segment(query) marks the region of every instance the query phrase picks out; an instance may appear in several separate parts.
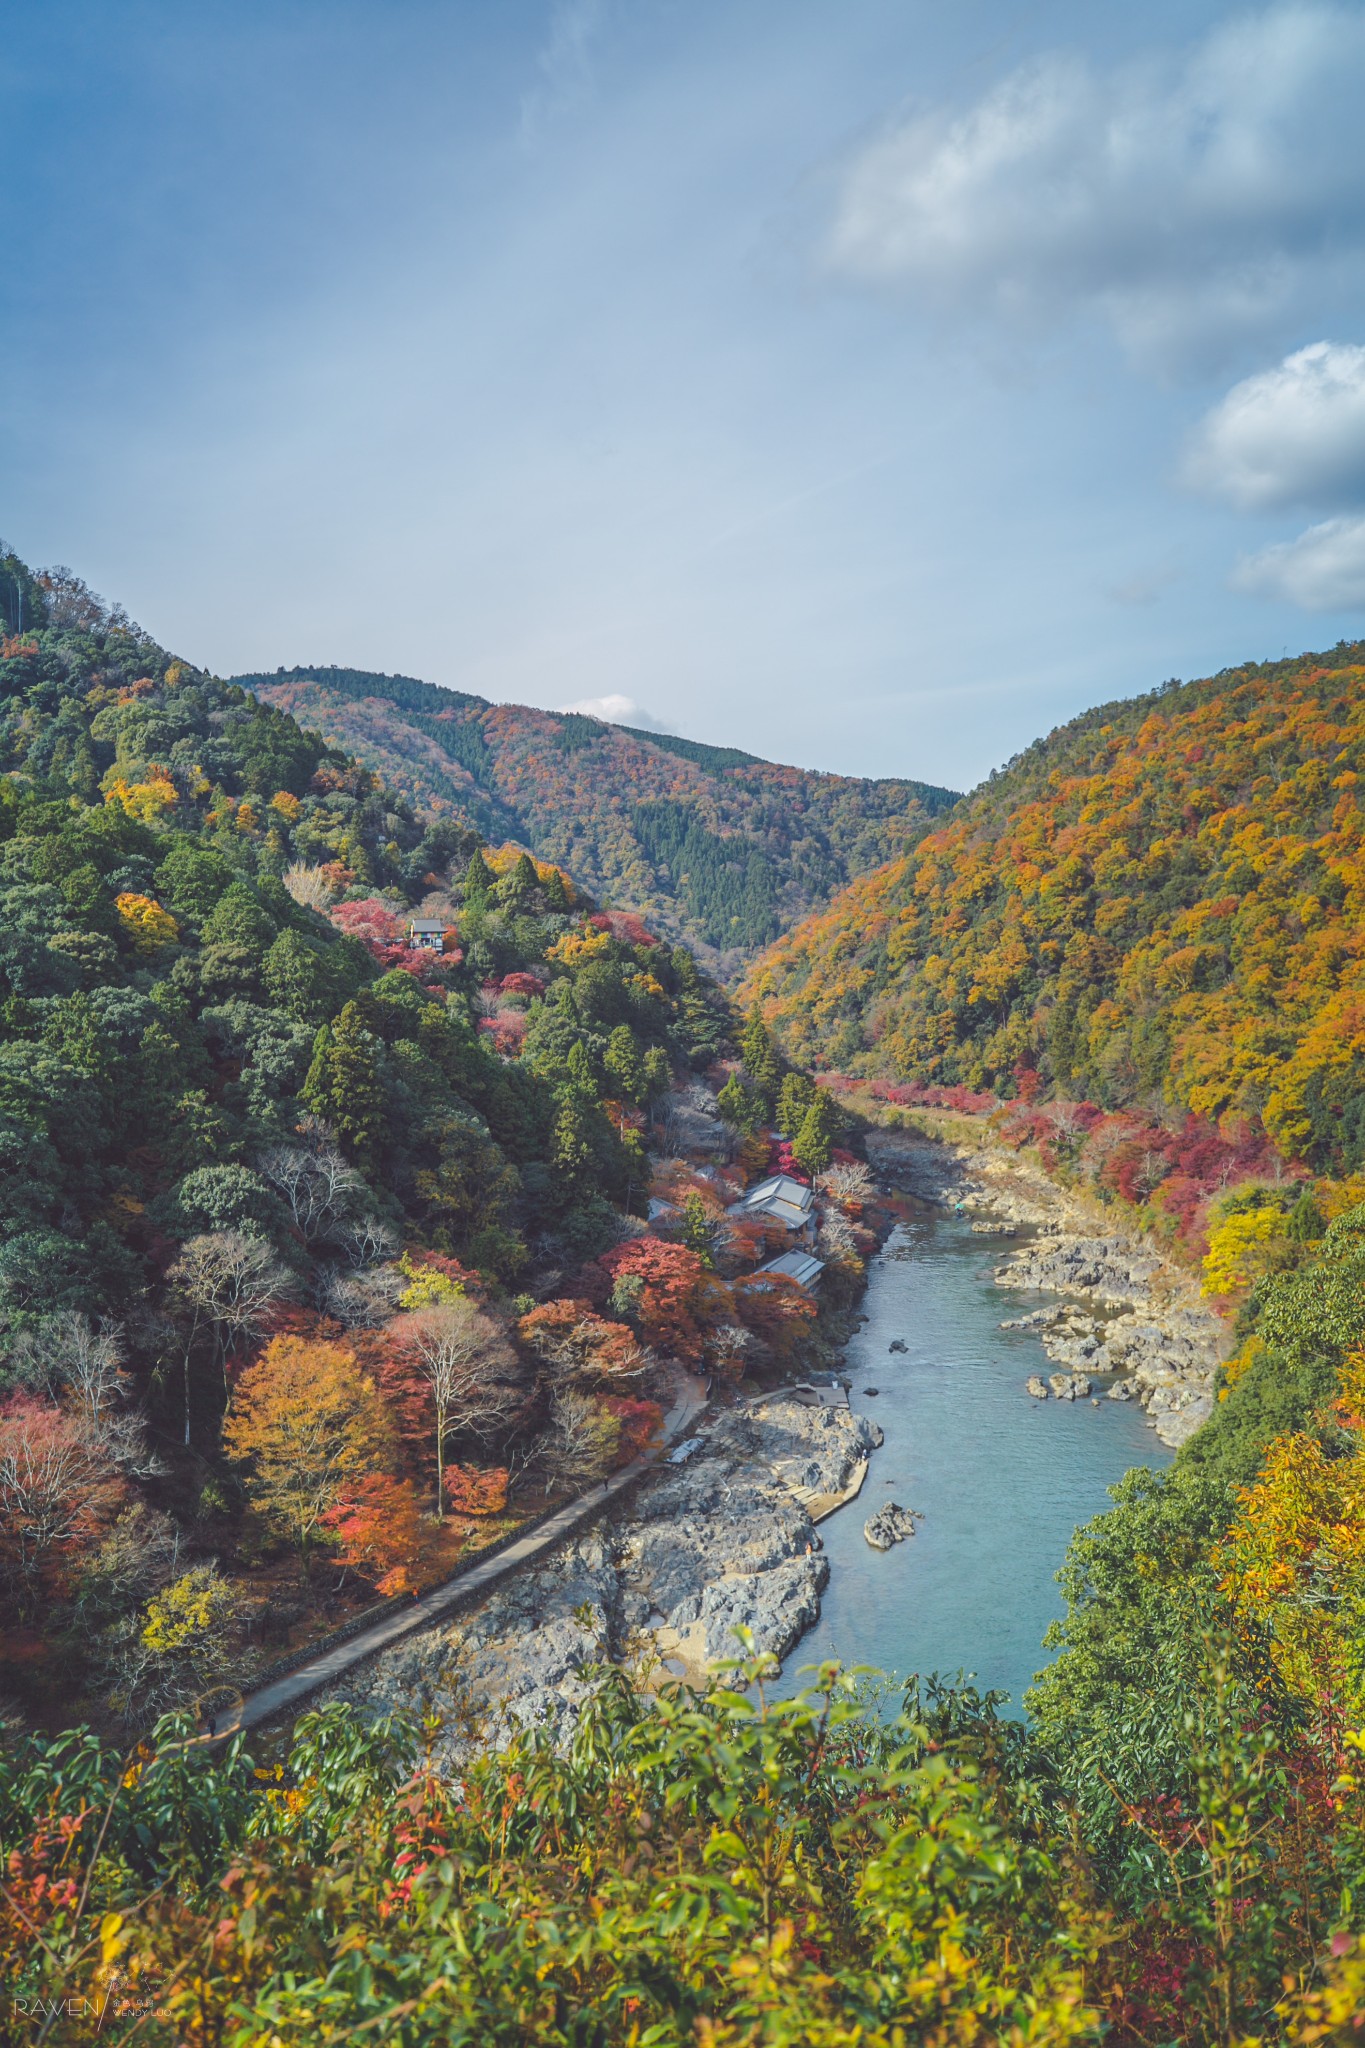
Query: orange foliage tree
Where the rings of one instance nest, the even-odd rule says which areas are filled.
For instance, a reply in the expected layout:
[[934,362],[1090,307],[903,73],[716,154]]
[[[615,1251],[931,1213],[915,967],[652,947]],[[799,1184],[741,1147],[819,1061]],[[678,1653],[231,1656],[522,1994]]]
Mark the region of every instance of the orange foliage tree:
[[381,1594],[390,1595],[415,1591],[415,1572],[430,1544],[430,1533],[411,1482],[383,1474],[372,1474],[347,1487],[338,1500],[320,1516],[320,1524],[335,1545],[341,1562],[370,1580]]
[[356,1482],[390,1466],[393,1453],[391,1423],[372,1381],[361,1370],[352,1351],[344,1345],[281,1335],[273,1339],[242,1376],[234,1407],[223,1428],[223,1444],[230,1459],[244,1468],[248,1494],[263,1517],[306,1556],[323,1531],[323,1518]]
[[486,1517],[502,1513],[507,1507],[510,1476],[506,1468],[451,1465],[446,1468],[445,1478],[446,1498],[453,1512],[474,1517]]
[[656,1448],[661,1444],[664,1417],[662,1408],[657,1403],[618,1395],[606,1395],[601,1398],[601,1406],[616,1418],[621,1429],[615,1457],[618,1465],[627,1465],[648,1450]]
[[635,1378],[647,1369],[651,1358],[628,1325],[599,1316],[586,1300],[556,1299],[533,1310],[521,1318],[516,1328],[521,1341],[552,1378],[614,1385]]
[[706,1270],[699,1255],[687,1247],[648,1235],[622,1243],[603,1254],[600,1263],[612,1280],[612,1304],[634,1320],[647,1343],[662,1351],[694,1362],[701,1358],[708,1331],[726,1318],[731,1306],[729,1289]]
[[742,1323],[765,1341],[776,1356],[786,1359],[794,1350],[801,1334],[817,1317],[817,1304],[796,1281],[783,1274],[762,1274],[743,1277],[734,1283],[733,1292],[736,1311]]

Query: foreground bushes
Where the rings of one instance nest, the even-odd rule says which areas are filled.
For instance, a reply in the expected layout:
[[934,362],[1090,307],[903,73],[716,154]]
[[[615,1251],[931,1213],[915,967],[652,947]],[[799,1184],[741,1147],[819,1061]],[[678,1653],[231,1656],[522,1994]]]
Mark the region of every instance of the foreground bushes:
[[0,1769],[6,2009],[52,2044],[102,2040],[235,2048],[367,2040],[406,2044],[844,2044],[1344,2040],[1365,1974],[1344,1923],[1357,1836],[1340,1787],[1317,1814],[1315,1855],[1303,1854],[1305,1813],[1287,1787],[1274,1726],[1247,1710],[1239,1679],[1209,1664],[1198,1710],[1173,1718],[1180,1791],[1145,1812],[1131,1803],[1117,1824],[1162,1845],[1147,1875],[1106,1850],[1092,1858],[1065,1770],[975,1691],[913,1686],[898,1708],[827,1666],[816,1691],[795,1701],[766,1702],[756,1665],[707,1690],[643,1698],[620,1673],[603,1674],[565,1754],[540,1731],[470,1760],[462,1783],[439,1780],[430,1768],[431,1726],[362,1720],[336,1705],[301,1721],[287,1763],[256,1769],[236,1743],[220,1760],[185,1742],[188,1725],[163,1722],[154,1746],[122,1759],[81,1733],[27,1741]]

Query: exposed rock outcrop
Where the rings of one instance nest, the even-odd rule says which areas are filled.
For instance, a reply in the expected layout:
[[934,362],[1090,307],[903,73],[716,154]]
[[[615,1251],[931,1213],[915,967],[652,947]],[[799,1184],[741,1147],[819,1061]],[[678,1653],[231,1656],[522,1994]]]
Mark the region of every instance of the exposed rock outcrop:
[[895,1502],[887,1502],[870,1516],[864,1525],[864,1538],[873,1548],[884,1551],[914,1535],[916,1518],[913,1511],[905,1509]]
[[627,1504],[539,1565],[512,1576],[481,1606],[361,1666],[335,1687],[332,1696],[410,1709],[428,1699],[448,1721],[443,1746],[452,1765],[462,1753],[471,1714],[486,1721],[485,1739],[503,1740],[518,1723],[561,1722],[586,1692],[585,1666],[625,1656],[695,1678],[714,1662],[737,1655],[736,1627],[751,1630],[756,1648],[782,1659],[818,1617],[820,1594],[829,1577],[815,1520],[857,1494],[883,1432],[867,1418],[847,1408],[809,1408],[780,1396],[745,1410],[729,1410],[701,1431],[703,1445],[686,1465],[650,1476]]

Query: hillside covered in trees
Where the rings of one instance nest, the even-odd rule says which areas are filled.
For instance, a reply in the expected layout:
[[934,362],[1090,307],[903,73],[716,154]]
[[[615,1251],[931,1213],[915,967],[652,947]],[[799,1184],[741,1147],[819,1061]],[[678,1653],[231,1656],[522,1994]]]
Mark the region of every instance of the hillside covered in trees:
[[[449,1575],[465,1552],[634,1456],[657,1431],[676,1361],[735,1376],[814,1341],[815,1307],[790,1281],[752,1282],[766,1237],[724,1225],[744,1171],[718,1165],[711,1180],[657,1160],[676,1090],[731,1050],[737,1020],[687,949],[658,940],[636,915],[598,912],[562,870],[444,819],[430,820],[289,715],[173,657],[64,571],[35,578],[11,555],[0,573],[22,597],[24,630],[0,636],[0,1636],[8,1713],[65,1718],[78,1697],[132,1725],[230,1675],[237,1682],[330,1614]],[[830,1124],[757,1026],[746,1038],[751,1077],[731,1086],[738,1146],[769,1157],[753,1121],[784,1086],[815,1169],[830,1164]],[[829,1253],[860,1271],[851,1227]],[[654,1191],[667,1198],[655,1230],[644,1221]]]
[[425,814],[465,823],[489,837],[513,840],[565,868],[588,893],[613,906],[642,913],[662,930],[692,946],[725,977],[845,884],[908,845],[956,800],[954,792],[903,779],[861,780],[779,766],[739,751],[515,705],[499,705],[409,678],[330,668],[238,676],[237,683],[340,745]]
[[1281,1155],[1324,1171],[1350,1171],[1365,1161],[1365,665],[1365,646],[1245,668],[1095,710],[1039,741],[983,785],[907,855],[856,882],[830,906],[781,939],[752,969],[745,983],[797,1057],[852,1072],[1015,1094],[1049,1094],[1167,1116],[1188,1112],[1232,1130],[1264,1131]]

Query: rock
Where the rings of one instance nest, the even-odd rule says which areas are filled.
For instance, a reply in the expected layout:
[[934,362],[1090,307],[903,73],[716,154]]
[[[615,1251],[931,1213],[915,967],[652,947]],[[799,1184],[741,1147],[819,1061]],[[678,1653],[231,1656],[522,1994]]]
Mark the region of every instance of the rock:
[[1048,1383],[1053,1396],[1060,1400],[1074,1400],[1076,1396],[1075,1382],[1069,1374],[1058,1373],[1050,1376]]
[[876,1387],[867,1387],[862,1390],[865,1397],[877,1397],[880,1390]]
[[1026,1382],[1026,1392],[1035,1399],[1046,1400],[1049,1395],[1049,1390],[1047,1385],[1040,1375],[1035,1374],[1030,1376]]
[[1072,1376],[1073,1398],[1088,1398],[1092,1393],[1092,1381],[1085,1374],[1076,1374]]
[[808,1408],[776,1394],[750,1409],[723,1411],[686,1465],[661,1468],[593,1529],[506,1579],[478,1605],[347,1672],[327,1694],[380,1709],[432,1705],[448,1725],[439,1745],[442,1768],[458,1771],[470,1750],[470,1717],[484,1720],[478,1743],[506,1744],[517,1727],[542,1722],[564,1737],[588,1688],[582,1667],[635,1654],[653,1657],[678,1674],[699,1678],[708,1664],[740,1654],[735,1627],[750,1629],[756,1649],[782,1659],[817,1618],[830,1569],[811,1515],[857,1488],[883,1432],[868,1417],[846,1408]]
[[908,1353],[908,1345],[904,1339],[898,1338],[889,1343],[888,1348],[889,1353]]
[[1128,1379],[1115,1380],[1108,1390],[1108,1396],[1110,1400],[1125,1402],[1134,1399],[1134,1389],[1132,1381]]
[[893,1502],[887,1502],[868,1519],[864,1526],[864,1535],[867,1542],[876,1549],[884,1551],[915,1534],[915,1514]]

